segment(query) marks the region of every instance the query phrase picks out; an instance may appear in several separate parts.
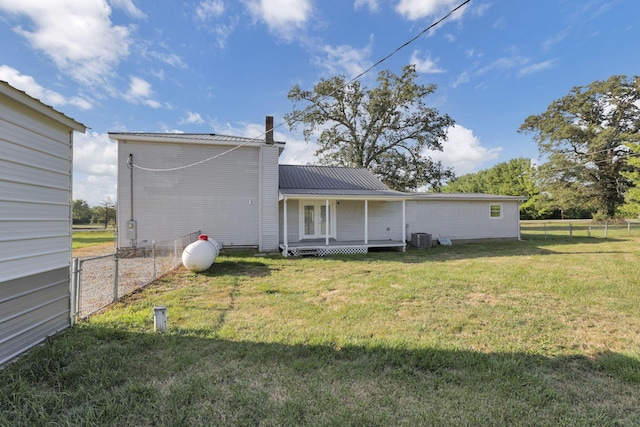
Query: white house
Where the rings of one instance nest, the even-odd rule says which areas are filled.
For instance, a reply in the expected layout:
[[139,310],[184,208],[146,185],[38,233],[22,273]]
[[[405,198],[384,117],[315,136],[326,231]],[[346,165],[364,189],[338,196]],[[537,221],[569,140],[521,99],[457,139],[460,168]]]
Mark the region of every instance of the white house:
[[0,365],[53,334],[70,326],[70,279],[72,224],[72,163],[73,131],[85,132],[85,126],[0,80],[0,353]]
[[284,148],[284,143],[272,141],[272,119],[267,117],[265,140],[208,134],[109,133],[118,143],[118,243],[121,248],[174,238],[200,229],[226,247],[253,247],[263,251],[281,251],[284,255],[346,253],[364,252],[373,247],[405,249],[413,234],[425,234],[454,241],[464,241],[519,238],[519,204],[523,198],[480,194],[452,194],[406,193],[390,190],[368,171],[361,169],[320,166],[278,165],[278,158]]

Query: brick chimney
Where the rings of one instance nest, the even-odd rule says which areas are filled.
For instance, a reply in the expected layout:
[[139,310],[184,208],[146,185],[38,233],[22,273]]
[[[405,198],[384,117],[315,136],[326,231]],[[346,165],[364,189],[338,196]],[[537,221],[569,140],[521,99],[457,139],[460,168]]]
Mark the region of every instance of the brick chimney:
[[265,131],[265,140],[266,144],[274,145],[274,142],[273,130],[274,124],[274,120],[272,116],[266,116]]

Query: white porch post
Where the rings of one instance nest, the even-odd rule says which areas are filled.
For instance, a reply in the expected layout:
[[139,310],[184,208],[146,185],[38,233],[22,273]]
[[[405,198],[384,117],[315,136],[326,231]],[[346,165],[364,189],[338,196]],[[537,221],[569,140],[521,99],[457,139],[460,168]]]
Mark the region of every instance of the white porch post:
[[364,204],[364,217],[365,215],[364,222],[364,243],[368,245],[368,200],[365,199]]
[[403,251],[407,250],[406,249],[406,202],[403,198],[402,203],[402,233]]
[[327,247],[329,244],[329,230],[330,218],[329,205],[329,201],[330,200],[326,199],[325,204],[326,208],[325,213],[326,213],[325,230],[325,238],[326,242],[325,243]]
[[284,228],[283,235],[284,253],[285,257],[288,256],[288,230],[287,209],[287,197],[284,197],[283,202],[283,218]]

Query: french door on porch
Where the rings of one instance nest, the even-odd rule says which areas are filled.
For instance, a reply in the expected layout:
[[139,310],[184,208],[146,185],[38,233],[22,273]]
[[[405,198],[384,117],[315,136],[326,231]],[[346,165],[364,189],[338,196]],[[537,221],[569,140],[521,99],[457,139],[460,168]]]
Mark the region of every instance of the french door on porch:
[[300,222],[301,230],[300,234],[302,239],[327,238],[327,220],[329,233],[328,237],[335,238],[335,202],[329,202],[328,207],[326,201],[300,201]]

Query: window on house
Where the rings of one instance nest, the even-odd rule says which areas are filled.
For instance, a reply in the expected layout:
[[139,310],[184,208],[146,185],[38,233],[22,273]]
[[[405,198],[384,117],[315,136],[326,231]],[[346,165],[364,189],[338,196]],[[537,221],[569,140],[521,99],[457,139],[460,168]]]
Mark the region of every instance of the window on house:
[[498,204],[494,204],[490,205],[490,217],[493,218],[501,218],[502,216],[502,205]]

